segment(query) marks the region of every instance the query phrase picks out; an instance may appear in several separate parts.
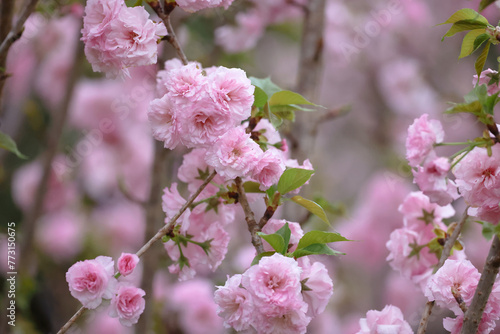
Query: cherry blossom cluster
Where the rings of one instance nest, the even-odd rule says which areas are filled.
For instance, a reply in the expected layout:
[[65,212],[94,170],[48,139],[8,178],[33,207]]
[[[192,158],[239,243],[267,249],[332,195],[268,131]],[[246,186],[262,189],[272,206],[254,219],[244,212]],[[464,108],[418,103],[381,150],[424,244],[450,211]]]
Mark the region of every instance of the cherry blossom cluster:
[[[92,260],[79,261],[70,267],[66,274],[66,279],[72,296],[80,301],[84,307],[91,309],[95,309],[101,305],[104,299],[110,300],[110,304],[108,314],[112,317],[118,317],[121,324],[125,326],[131,326],[137,322],[145,307],[145,292],[141,289],[117,277],[114,273],[114,262],[111,257],[103,256],[99,256]],[[131,274],[139,261],[139,259],[136,254],[122,253],[117,263],[118,273],[123,276]]]
[[489,95],[493,95],[499,92],[500,92],[499,79],[499,72],[495,70],[489,68],[483,71],[482,71],[479,77],[476,75],[473,76],[473,82],[472,82],[474,86],[479,85],[486,85],[487,87],[487,91]]
[[183,66],[178,59],[166,61],[165,70],[158,72],[158,92],[164,96],[152,101],[148,116],[152,127],[153,135],[157,140],[163,141],[166,148],[173,149],[179,144],[192,148],[205,148],[205,162],[216,170],[219,175],[228,180],[238,177],[249,177],[259,182],[264,189],[276,183],[285,169],[283,151],[277,148],[283,146],[271,142],[273,134],[277,131],[266,126],[263,145],[265,150],[254,140],[259,138],[257,133],[248,133],[245,126],[240,125],[251,116],[254,87],[242,69],[219,67],[203,69],[199,63],[193,62]]
[[[429,280],[424,292],[429,301],[435,301],[437,305],[449,309],[454,312],[457,318],[447,318],[443,319],[443,327],[453,334],[458,334],[462,328],[464,313],[472,300],[480,278],[480,274],[471,262],[465,259],[459,260],[448,259],[440,269]],[[478,333],[490,333],[496,326],[496,322],[500,317],[500,282],[497,278],[490,295],[479,326]]]
[[414,181],[425,194],[430,197],[432,201],[441,205],[447,205],[459,197],[455,183],[447,178],[451,165],[448,158],[438,157],[434,149],[434,145],[442,143],[444,138],[444,131],[441,123],[437,120],[429,120],[426,113],[412,123],[408,129],[408,134],[406,142],[406,146],[407,152],[406,156],[410,166],[417,169],[413,171]]
[[409,324],[404,319],[402,312],[398,307],[391,305],[387,305],[381,311],[373,310],[367,311],[366,318],[362,318],[358,321],[361,329],[355,334],[382,334],[386,333],[397,334],[414,334]]
[[239,331],[253,328],[259,333],[306,333],[306,328],[312,317],[323,312],[333,292],[332,290],[333,284],[324,265],[319,262],[311,263],[308,258],[300,258],[298,261],[275,252],[272,256],[262,258],[257,265],[251,267],[241,275],[237,274],[229,278],[224,286],[220,286],[215,293],[215,301],[219,305],[218,314],[223,318],[225,327],[232,327]]
[[160,38],[167,35],[167,31],[163,23],[156,23],[149,19],[149,14],[142,6],[132,7],[127,7],[122,0],[89,0],[86,4],[82,39],[85,44],[85,54],[94,71],[105,72],[108,77],[115,77],[122,73],[128,75],[128,68],[153,64],[157,63],[157,43]]
[[[451,217],[456,213],[451,204],[443,207],[431,202],[430,198],[421,192],[412,192],[405,198],[404,202],[400,205],[399,210],[403,215],[403,219],[404,227],[394,230],[391,234],[386,246],[390,253],[387,258],[391,267],[400,272],[402,276],[412,281],[423,290],[432,274],[434,267],[438,262],[440,253],[435,251],[441,248],[433,248],[441,237],[442,239],[447,232],[447,228],[442,219]],[[464,258],[463,252],[454,252],[453,257]]]

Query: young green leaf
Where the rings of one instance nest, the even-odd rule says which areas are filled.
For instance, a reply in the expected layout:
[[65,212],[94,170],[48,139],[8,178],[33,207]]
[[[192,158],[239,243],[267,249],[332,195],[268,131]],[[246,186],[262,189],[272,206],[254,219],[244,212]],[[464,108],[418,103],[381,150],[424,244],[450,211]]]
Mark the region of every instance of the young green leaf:
[[257,107],[258,108],[262,108],[266,104],[268,100],[268,96],[264,91],[264,90],[257,86],[255,86],[254,97],[254,101],[253,105]]
[[316,106],[315,104],[309,101],[299,94],[291,91],[279,91],[272,95],[269,101],[270,106],[285,105],[295,104],[300,105],[312,105]]
[[257,78],[253,77],[248,78],[251,80],[252,85],[253,85],[262,89],[267,95],[268,96],[272,96],[276,93],[282,90],[282,89],[272,82],[269,77],[262,79]]
[[318,217],[324,222],[329,225],[331,225],[325,212],[323,208],[318,204],[313,201],[303,198],[302,196],[296,195],[291,198],[292,201],[300,205]]
[[288,250],[288,246],[290,239],[291,235],[291,231],[287,222],[285,225],[279,229],[276,233],[277,234],[283,237],[284,243],[284,248],[281,253],[281,251],[279,251],[280,253],[285,254]]
[[246,181],[248,182],[243,183],[243,187],[246,193],[263,193],[265,192],[259,189],[260,184],[256,182],[250,181]]
[[479,5],[479,10],[480,12],[484,10],[484,9],[496,1],[494,0],[481,0],[480,4]]
[[297,168],[286,169],[282,175],[279,180],[277,189],[281,194],[285,194],[298,188],[305,184],[310,178],[314,174],[314,170],[309,170]]
[[477,49],[481,44],[477,45],[477,47],[476,48],[475,42],[477,38],[481,35],[486,35],[487,39],[490,37],[486,34],[485,33],[485,29],[474,29],[476,30],[472,30],[466,34],[463,40],[461,48],[461,52],[459,56],[459,60],[460,59],[469,55]]
[[324,244],[333,242],[344,241],[351,241],[338,233],[313,230],[314,231],[307,232],[300,240],[297,248],[304,248],[312,244],[317,244],[315,243]]
[[483,29],[487,27],[489,25],[482,22],[474,20],[463,20],[455,23],[452,26],[446,33],[443,37],[442,39],[443,41],[445,37],[450,37],[454,35],[459,32],[470,30],[474,30]]
[[252,260],[251,266],[258,264],[260,260],[264,257],[269,256],[271,256],[277,252],[264,252],[259,254]]
[[490,240],[495,234],[500,235],[500,225],[494,225],[488,222],[484,221],[475,221],[478,223],[482,225],[483,226],[482,230],[482,234],[485,239]]
[[346,254],[332,249],[325,244],[321,244],[317,243],[319,244],[312,244],[304,248],[298,249],[291,254],[295,258],[299,258],[304,256],[313,255],[333,255],[337,256],[340,255],[344,255]]
[[22,159],[27,159],[27,157],[21,153],[18,149],[16,144],[12,138],[8,135],[0,131],[0,148],[2,148],[7,150],[17,155],[17,157],[21,158]]
[[261,232],[257,232],[258,235],[266,241],[278,252],[284,255],[286,252],[286,248],[284,239],[281,235],[274,233],[276,234],[266,234]]
[[480,55],[477,59],[475,63],[475,66],[476,72],[478,76],[479,77],[482,71],[488,55],[490,47],[491,42],[487,42],[487,43]]
[[464,9],[459,10],[456,12],[449,18],[444,22],[440,24],[440,25],[452,23],[455,23],[459,21],[466,20],[474,20],[480,22],[481,22],[487,25],[489,24],[486,18],[478,13],[472,9],[468,8],[464,8]]

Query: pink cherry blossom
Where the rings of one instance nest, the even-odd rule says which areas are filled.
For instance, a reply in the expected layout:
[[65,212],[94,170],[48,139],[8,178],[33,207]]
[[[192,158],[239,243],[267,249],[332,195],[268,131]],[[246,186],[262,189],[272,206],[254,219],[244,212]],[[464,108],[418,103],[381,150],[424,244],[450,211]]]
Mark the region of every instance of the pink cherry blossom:
[[391,305],[386,305],[382,311],[371,310],[366,313],[366,318],[361,318],[359,322],[361,329],[355,334],[389,334],[387,333],[396,334],[414,334],[409,324],[404,319],[402,312],[398,307]]
[[191,62],[187,65],[178,67],[176,60],[179,61],[176,59],[168,61],[170,69],[163,70],[158,73],[158,89],[160,94],[167,94],[177,103],[195,102],[200,99],[204,87],[207,83],[207,79],[203,74],[201,64],[195,62]]
[[253,86],[243,70],[236,68],[232,68],[218,67],[216,70],[210,73],[207,79],[209,83],[207,87],[207,91],[210,97],[220,109],[230,112],[235,122],[238,123],[250,117],[251,108],[254,101],[254,97],[253,95],[255,87]]
[[97,308],[101,303],[103,298],[111,300],[116,280],[113,276],[114,263],[111,257],[99,256],[93,260],[79,261],[70,267],[66,274],[66,279],[72,296],[80,301],[84,307],[91,309]]
[[253,10],[248,12],[236,14],[235,18],[236,26],[227,25],[220,27],[215,30],[215,36],[216,44],[221,45],[226,53],[236,53],[249,50],[255,47],[258,41],[264,32],[265,26],[266,24],[257,11]]
[[132,273],[139,261],[139,257],[135,254],[127,253],[122,253],[117,262],[118,270],[119,271],[121,275],[126,276]]
[[217,314],[224,319],[224,325],[228,328],[232,327],[236,330],[239,331],[248,329],[253,319],[254,310],[254,306],[251,294],[245,289],[240,287],[241,283],[241,275],[235,275],[229,278],[228,278],[224,286],[219,286],[214,296],[214,300],[218,307]]
[[278,253],[276,253],[271,256],[262,258],[258,264],[251,267],[243,274],[242,281],[242,285],[251,293],[255,300],[259,305],[261,312],[273,317],[285,314],[289,310],[300,308],[303,303],[301,293],[300,275],[302,271],[297,262],[291,258],[285,257]]
[[174,149],[180,141],[180,134],[181,130],[176,111],[177,109],[170,98],[167,95],[159,99],[152,100],[147,114],[152,130],[153,137],[158,140],[164,142],[165,148]]
[[431,202],[429,198],[421,192],[411,192],[407,196],[402,204],[400,205],[399,210],[404,216],[404,220],[405,226],[418,229],[422,228],[422,225],[426,225],[432,229],[434,224],[441,223],[443,218],[451,218],[455,213],[455,211],[451,205],[447,205],[443,207]]
[[454,167],[453,172],[456,178],[455,181],[461,194],[468,203],[473,206],[484,206],[493,207],[498,205],[500,201],[500,144],[496,144],[491,147],[492,155],[488,156],[487,149],[476,147],[468,154]]
[[[179,167],[177,175],[180,180],[188,184],[188,190],[192,193],[194,193],[204,181],[200,177],[200,173],[210,173],[214,171],[213,167],[208,166],[205,161],[206,149],[202,148],[197,148],[188,153],[183,156],[183,160],[181,166]],[[214,185],[211,182],[200,195],[200,198],[205,198],[216,194],[219,189]],[[224,183],[224,179],[218,173],[213,180],[214,183],[220,184]]]
[[455,289],[460,295],[466,304],[470,304],[480,278],[480,274],[470,261],[466,260],[454,260],[448,259],[444,264],[430,279],[425,290],[425,296],[431,301],[435,301],[440,306],[449,308],[457,315],[462,313],[458,303],[452,293],[452,289]]
[[248,175],[258,162],[259,157],[262,155],[262,151],[258,145],[250,138],[250,134],[246,134],[244,127],[237,127],[222,135],[219,139],[213,146],[208,149],[206,157],[207,164],[215,168],[218,174],[227,179],[233,179],[236,177],[242,177]]
[[[450,318],[448,317],[443,319],[443,327],[447,330],[452,334],[460,334],[463,324],[464,317],[461,315],[455,318]],[[477,334],[487,334],[491,332],[496,326],[495,320],[490,317],[488,313],[484,313],[478,328]]]
[[258,160],[256,164],[251,171],[251,177],[260,183],[260,189],[263,190],[267,189],[274,184],[277,184],[281,176],[285,170],[285,165],[283,161],[282,156],[277,150],[270,148],[261,155]]
[[492,79],[493,75],[498,77],[498,71],[493,70],[489,68],[483,71],[482,71],[478,81],[478,76],[476,75],[473,76],[473,80],[472,82],[475,87],[477,85],[475,84],[482,85],[486,85],[487,87],[487,91],[489,95],[493,95],[499,92],[500,92],[500,87],[498,82],[493,83],[490,85],[489,83]]
[[307,326],[312,319],[306,315],[307,304],[303,303],[300,308],[293,308],[278,316],[270,316],[267,314],[263,314],[254,321],[254,326],[258,333],[267,334],[305,334],[307,331]]
[[[290,222],[283,219],[282,220],[274,219],[270,219],[262,229],[262,232],[266,234],[273,234],[281,228],[287,223],[291,231],[291,234],[289,244],[289,251],[292,252],[296,250],[299,240],[303,237],[304,233],[299,223],[294,222]],[[263,241],[265,251],[273,251],[273,248],[265,241]]]
[[167,32],[163,23],[155,23],[149,19],[149,14],[142,6],[128,7],[118,1],[92,1],[88,3],[85,9],[86,16],[84,20],[83,35],[82,39],[85,44],[85,53],[94,71],[105,72],[108,77],[115,77],[123,71],[128,74],[127,67],[142,66],[156,63],[157,57],[157,42],[161,36],[165,36]]
[[433,145],[442,142],[444,138],[444,132],[441,123],[437,120],[428,120],[428,114],[424,114],[420,118],[416,119],[412,125],[408,128],[408,136],[406,142],[406,149],[407,151],[406,156],[410,166],[415,167],[424,161],[424,160],[433,150]]
[[123,284],[119,284],[117,290],[115,295],[114,293],[111,303],[109,314],[112,317],[118,317],[121,324],[128,327],[137,323],[140,316],[143,312],[145,308],[145,299],[144,301],[145,292],[141,289],[134,286]]
[[333,283],[324,264],[318,261],[311,263],[308,257],[303,257],[298,260],[299,266],[302,268],[301,281],[307,289],[302,290],[303,300],[308,304],[308,310],[307,315],[311,317],[315,317],[324,311],[333,293]]
[[436,203],[442,206],[449,204],[459,197],[455,183],[446,177],[451,165],[448,159],[443,157],[438,157],[425,163],[424,166],[417,166],[417,171],[413,171],[414,179],[414,183],[416,183],[423,192],[426,195],[430,198],[431,202]]

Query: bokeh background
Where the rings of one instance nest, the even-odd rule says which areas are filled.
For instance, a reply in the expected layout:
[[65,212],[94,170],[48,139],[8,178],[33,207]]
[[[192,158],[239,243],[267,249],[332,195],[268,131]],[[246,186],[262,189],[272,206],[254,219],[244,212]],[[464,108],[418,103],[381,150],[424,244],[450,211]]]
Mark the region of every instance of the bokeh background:
[[[15,222],[18,239],[17,323],[14,333],[55,333],[80,306],[70,295],[64,273],[76,261],[107,255],[116,258],[123,252],[135,252],[156,227],[146,225],[146,210],[143,204],[149,197],[155,148],[146,115],[149,101],[155,97],[156,66],[131,69],[131,78],[108,80],[93,71],[83,55],[80,39],[84,1],[42,1],[27,22],[23,35],[11,48],[7,62],[8,79],[3,94],[0,130],[12,136],[28,159],[24,160],[0,149],[0,251],[5,255],[7,222]],[[458,60],[461,40],[459,36],[440,41],[448,26],[436,26],[462,7],[478,8],[478,1],[370,0],[326,0],[319,77],[314,87],[309,87],[304,95],[327,108],[305,118],[311,130],[304,136],[288,121],[281,128],[290,142],[308,142],[307,156],[317,171],[304,192],[310,197],[322,198],[332,204],[328,212],[334,230],[357,242],[337,246],[348,255],[336,258],[320,258],[327,265],[334,284],[334,295],[325,313],[313,320],[307,333],[356,333],[359,321],[371,309],[381,310],[387,303],[401,307],[407,321],[416,329],[426,301],[420,291],[388,266],[386,244],[392,230],[402,226],[402,216],[397,209],[408,192],[416,189],[404,156],[405,131],[415,118],[425,113],[442,121],[446,132],[446,141],[462,141],[481,135],[481,127],[467,116],[443,115],[448,101],[459,102],[472,87],[473,59]],[[262,1],[236,0],[228,10],[205,10],[191,15],[177,8],[173,13],[174,26],[190,60],[197,60],[206,67],[218,65],[243,68],[248,76],[269,77],[283,89],[297,90],[302,79],[299,71],[304,14],[299,5],[284,0]],[[227,275],[244,272],[253,255],[242,212],[238,212],[230,232],[232,237],[227,258],[216,273],[201,273],[195,281],[180,282],[166,270],[170,260],[159,244],[154,251],[155,271],[144,273],[138,272],[132,280],[151,279],[153,287],[148,301],[153,307],[150,328],[155,333],[226,333],[212,300],[215,285],[223,285]],[[137,328],[127,329],[98,309],[90,313],[71,330],[76,333],[145,333]],[[463,238],[467,256],[481,269],[490,244],[481,235],[480,226],[470,223]],[[174,183],[184,150],[162,152],[161,187]],[[285,206],[281,212],[283,218],[302,223],[304,230],[329,228],[295,208]],[[436,309],[428,333],[444,333],[440,320],[449,314]],[[168,44],[161,43],[159,63],[176,56]],[[483,12],[490,22],[498,22],[500,9],[494,5]],[[36,215],[37,191],[42,178],[46,183]],[[486,66],[493,68],[499,49],[493,48]],[[0,257],[0,276],[6,272],[6,255]],[[4,304],[6,283],[2,278],[0,301]],[[55,156],[49,169],[43,167],[52,152]],[[458,218],[465,206],[460,202],[455,205]],[[33,225],[33,236],[26,236],[25,228]],[[62,134],[55,142],[58,124],[62,124]],[[15,1],[16,9],[21,7],[22,1]],[[454,153],[443,148],[442,155]],[[21,246],[22,237],[30,242]]]

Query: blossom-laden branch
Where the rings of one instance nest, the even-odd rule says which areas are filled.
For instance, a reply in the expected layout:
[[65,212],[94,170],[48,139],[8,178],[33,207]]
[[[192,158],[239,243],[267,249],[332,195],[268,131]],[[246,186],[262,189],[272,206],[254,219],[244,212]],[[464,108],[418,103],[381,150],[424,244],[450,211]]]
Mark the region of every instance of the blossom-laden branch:
[[[461,220],[455,227],[451,235],[447,239],[443,247],[443,250],[440,258],[435,270],[437,270],[442,267],[445,262],[450,255],[450,253],[458,238],[460,234],[462,229],[469,217],[467,213],[469,207],[467,207],[463,216]],[[417,334],[425,334],[430,315],[431,315],[435,302],[433,301],[427,302],[420,321],[419,327],[417,330]]]
[[237,187],[238,195],[238,201],[243,209],[245,216],[246,221],[252,238],[252,243],[256,250],[258,254],[264,253],[263,245],[261,240],[257,233],[260,229],[255,219],[254,213],[251,209],[245,192],[243,186],[241,178],[238,177],[234,180]]
[[[172,234],[176,223],[179,218],[194,202],[199,195],[213,179],[216,175],[215,171],[209,175],[196,191],[170,220],[167,224],[160,229],[154,236],[135,253],[139,258],[146,253],[152,246],[156,242],[162,238],[163,236]],[[85,313],[86,309],[85,307],[81,307],[63,327],[59,331],[57,334],[64,334],[72,325],[81,316]],[[115,275],[119,275],[118,271]]]
[[461,334],[474,333],[477,331],[484,311],[500,268],[500,240],[497,235],[495,235],[480,279],[473,298],[465,314]]

